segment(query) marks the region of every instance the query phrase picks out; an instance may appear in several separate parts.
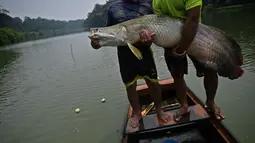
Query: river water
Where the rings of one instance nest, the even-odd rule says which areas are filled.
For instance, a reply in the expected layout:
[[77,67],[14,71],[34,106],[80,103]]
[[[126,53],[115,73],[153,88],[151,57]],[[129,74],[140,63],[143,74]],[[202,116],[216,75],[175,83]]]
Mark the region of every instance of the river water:
[[[120,77],[116,53],[116,48],[107,48],[95,50],[90,47],[90,43],[87,37],[88,33],[76,34],[24,43],[7,47],[8,51],[0,51],[0,143],[68,143],[72,142],[79,143],[117,143],[120,138],[120,129],[128,102],[123,84]],[[204,23],[215,26],[222,29],[234,37],[240,44],[243,50],[245,63],[244,68],[245,72],[244,76],[239,79],[232,81],[221,77],[217,94],[216,101],[224,111],[226,118],[223,122],[242,143],[254,143],[255,137],[253,132],[254,126],[255,114],[254,110],[255,92],[254,84],[255,74],[255,21],[254,17],[255,13],[250,11],[246,12],[210,13],[203,15]],[[203,87],[203,80],[195,76],[195,71],[191,62],[189,65],[189,75],[186,77],[188,86],[203,100],[205,100],[205,93]],[[158,71],[159,78],[164,79],[170,76],[163,58],[163,50],[158,48],[153,49]],[[80,108],[81,112],[78,114],[74,113],[75,108]],[[106,99],[106,103],[101,103],[102,98]],[[71,53],[70,43],[72,46],[73,57]]]

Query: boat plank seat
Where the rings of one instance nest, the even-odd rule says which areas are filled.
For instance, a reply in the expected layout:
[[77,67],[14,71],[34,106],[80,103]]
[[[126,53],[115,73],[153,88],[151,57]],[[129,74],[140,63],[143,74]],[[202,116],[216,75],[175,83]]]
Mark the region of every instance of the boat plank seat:
[[[170,111],[166,111],[171,117],[171,121],[170,121],[167,123],[163,123],[163,122],[158,120],[156,114],[151,114],[147,115],[140,120],[140,124],[139,129],[132,130],[132,133],[130,133],[131,134],[135,133],[144,132],[157,129],[172,128],[176,127],[174,126],[178,126],[178,127],[187,125],[191,124],[195,124],[195,123],[205,119],[209,118],[209,116],[205,110],[203,109],[201,105],[197,104],[198,105],[189,106],[190,114],[187,114],[189,115],[183,117],[181,121],[177,122],[173,120],[174,113],[179,109],[175,109]],[[129,134],[129,131],[130,127],[128,125],[127,128],[126,133]]]

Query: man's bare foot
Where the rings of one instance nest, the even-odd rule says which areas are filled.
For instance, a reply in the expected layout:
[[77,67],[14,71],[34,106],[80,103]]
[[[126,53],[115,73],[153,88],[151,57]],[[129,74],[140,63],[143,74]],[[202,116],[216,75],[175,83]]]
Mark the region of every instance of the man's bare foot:
[[180,121],[183,116],[189,115],[190,111],[189,112],[188,107],[183,107],[178,111],[176,112],[174,117],[175,121],[178,121],[176,122]]
[[128,122],[130,122],[128,124],[133,128],[135,128],[139,126],[139,122],[142,117],[141,113],[138,113],[134,114],[135,115],[131,118],[130,118]]
[[225,117],[221,109],[220,110],[220,106],[219,108],[214,102],[207,102],[206,105],[207,107],[205,108],[208,108],[211,113],[217,118],[215,119],[221,120],[219,119],[224,119]]
[[157,112],[157,117],[161,120],[166,123],[170,121],[171,120],[171,116],[165,112],[161,109],[160,108]]

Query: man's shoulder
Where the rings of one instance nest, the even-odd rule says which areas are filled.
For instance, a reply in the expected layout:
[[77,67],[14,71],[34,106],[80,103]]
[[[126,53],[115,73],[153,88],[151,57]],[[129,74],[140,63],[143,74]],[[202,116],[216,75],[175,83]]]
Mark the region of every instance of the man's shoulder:
[[[122,0],[118,0],[116,1],[111,4],[110,5],[108,8],[109,9],[116,7],[119,7],[123,5],[124,4],[125,6],[125,2]],[[152,4],[152,0],[138,0],[140,5],[143,5],[150,6],[151,8]]]
[[152,7],[152,0],[140,0],[140,4],[145,6],[151,9]]
[[117,8],[121,6],[120,5],[124,2],[122,0],[118,0],[114,2],[109,5],[107,9],[107,12],[110,12],[113,8]]
[[118,0],[110,4],[108,8],[115,7],[113,6],[118,6],[124,2],[122,0]]
[[151,4],[152,2],[152,0],[140,0],[140,2],[145,3]]

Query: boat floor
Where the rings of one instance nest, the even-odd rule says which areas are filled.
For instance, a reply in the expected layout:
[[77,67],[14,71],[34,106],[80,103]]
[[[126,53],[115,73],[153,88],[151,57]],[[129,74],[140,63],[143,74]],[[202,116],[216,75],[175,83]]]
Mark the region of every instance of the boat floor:
[[[166,140],[174,140],[180,143],[225,143],[224,139],[219,135],[213,125],[209,122],[208,118],[210,118],[206,111],[199,105],[194,105],[189,107],[190,111],[189,116],[184,117],[180,122],[176,122],[173,120],[166,124],[164,124],[157,119],[156,114],[151,114],[147,115],[141,119],[139,129],[134,133],[129,133],[129,142],[136,143],[161,143]],[[173,119],[173,113],[179,109],[175,109],[173,110],[167,111]]]
[[140,124],[139,128],[137,128],[131,133],[127,131],[131,129],[128,125],[126,128],[126,132],[129,136],[129,142],[136,143],[162,143],[165,139],[171,140],[175,140],[182,143],[213,143],[217,142],[218,143],[225,142],[221,136],[217,132],[213,125],[209,122],[208,118],[210,118],[205,109],[199,104],[189,106],[190,114],[182,118],[182,120],[178,122],[173,121],[174,113],[179,110],[180,106],[176,99],[169,99],[168,103],[167,101],[168,106],[165,105],[164,111],[168,113],[171,117],[171,121],[167,123],[163,123],[163,122],[158,120],[155,112],[155,108],[140,120]]
[[140,120],[140,124],[139,129],[137,128],[133,130],[132,130],[130,126],[127,126],[126,134],[127,132],[128,134],[130,130],[137,132],[137,133],[144,132],[156,129],[164,128],[165,127],[169,128],[169,127],[178,125],[179,126],[196,122],[199,120],[203,120],[204,119],[209,118],[209,116],[205,110],[199,105],[195,105],[193,106],[189,106],[190,113],[182,118],[181,117],[181,121],[177,122],[174,119],[174,113],[179,109],[175,109],[170,111],[166,111],[166,113],[170,115],[172,120],[167,123],[165,123],[158,119],[156,114],[151,114],[144,117]]

